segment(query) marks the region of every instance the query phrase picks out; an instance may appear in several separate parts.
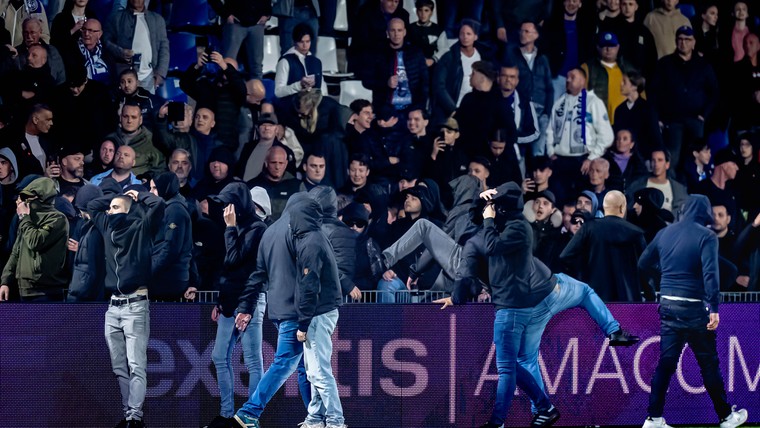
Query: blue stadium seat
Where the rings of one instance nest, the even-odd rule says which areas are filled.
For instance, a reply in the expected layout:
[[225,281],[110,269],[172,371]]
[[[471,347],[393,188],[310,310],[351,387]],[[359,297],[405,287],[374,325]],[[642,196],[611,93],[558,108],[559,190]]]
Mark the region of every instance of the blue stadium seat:
[[262,82],[265,88],[266,94],[265,101],[269,103],[273,103],[277,98],[275,95],[275,84],[274,80],[270,79],[262,79]]
[[196,63],[197,59],[196,42],[196,37],[194,34],[181,32],[169,33],[168,36],[170,47],[170,58],[169,69],[175,69],[184,70],[192,64]]
[[107,22],[113,7],[113,0],[89,0],[88,5],[95,13],[97,17],[103,24],[104,27]]
[[174,27],[186,25],[190,25],[205,26],[210,24],[209,15],[209,11],[210,9],[207,0],[184,0],[178,4],[176,2],[172,11],[171,20],[168,24],[169,27]]
[[156,93],[159,96],[169,101],[187,102],[188,96],[179,88],[179,79],[177,78],[169,77],[161,87],[159,87]]
[[690,20],[696,15],[696,10],[693,4],[682,3],[677,5],[683,15]]

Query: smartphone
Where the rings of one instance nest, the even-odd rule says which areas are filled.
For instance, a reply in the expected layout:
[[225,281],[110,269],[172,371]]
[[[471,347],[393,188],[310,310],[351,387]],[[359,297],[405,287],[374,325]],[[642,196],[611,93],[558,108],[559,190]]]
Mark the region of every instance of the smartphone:
[[168,109],[167,120],[170,122],[180,122],[184,120],[185,116],[185,105],[183,102],[179,102],[171,101],[168,105]]
[[48,166],[57,164],[58,162],[57,156],[56,155],[50,154],[51,155],[47,155],[47,164]]
[[446,134],[444,129],[440,130],[437,136],[437,138],[441,140],[440,142],[444,142],[445,140],[445,138]]

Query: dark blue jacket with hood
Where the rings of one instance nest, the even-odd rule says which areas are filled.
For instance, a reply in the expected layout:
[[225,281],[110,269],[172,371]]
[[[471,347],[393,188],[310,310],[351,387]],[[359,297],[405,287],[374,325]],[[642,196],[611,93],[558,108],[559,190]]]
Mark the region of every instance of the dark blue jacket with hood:
[[638,264],[639,269],[648,272],[657,271],[661,272],[660,291],[662,295],[698,299],[704,301],[709,307],[710,313],[718,313],[720,284],[719,267],[718,239],[715,233],[705,226],[713,223],[712,209],[708,197],[701,195],[691,195],[686,202],[682,219],[658,232],[654,239],[648,246],[640,258]]
[[328,239],[321,230],[321,220],[322,216],[320,205],[313,199],[299,199],[292,204],[292,210],[290,216],[290,227],[294,240],[297,280],[297,284],[294,303],[298,314],[299,330],[306,332],[313,317],[332,311],[341,305],[342,297],[337,264]]

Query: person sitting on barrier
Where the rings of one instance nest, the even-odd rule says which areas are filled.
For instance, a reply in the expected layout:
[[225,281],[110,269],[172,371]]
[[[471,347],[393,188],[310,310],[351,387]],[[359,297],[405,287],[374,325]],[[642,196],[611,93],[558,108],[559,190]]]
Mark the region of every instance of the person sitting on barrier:
[[[480,194],[482,198],[495,201],[483,210],[484,227],[459,250],[459,279],[453,295],[433,302],[443,304],[442,308],[465,302],[473,290],[472,284],[476,282],[477,260],[487,256],[489,264],[489,282],[497,312],[497,320],[513,311],[523,328],[521,334],[511,338],[513,343],[497,343],[497,361],[513,360],[504,366],[497,363],[500,374],[497,402],[490,420],[482,427],[499,427],[503,422],[514,391],[514,378],[509,377],[516,372],[516,380],[532,399],[535,413],[531,426],[549,426],[559,418],[559,413],[546,396],[538,364],[538,348],[541,336],[551,317],[566,309],[582,305],[609,338],[611,346],[630,346],[640,339],[623,331],[604,304],[589,286],[564,274],[552,274],[542,262],[530,254],[532,235],[530,228],[522,215],[522,193],[516,183],[508,183]],[[495,335],[500,342],[508,332],[496,330],[501,327],[498,322],[494,325]],[[514,285],[521,282],[529,295]]]
[[[242,332],[235,328],[235,311],[238,300],[245,287],[245,282],[255,268],[259,245],[267,225],[256,215],[254,201],[245,183],[235,182],[225,186],[220,194],[210,196],[211,200],[223,206],[223,215],[226,228],[224,232],[226,251],[222,272],[218,281],[219,298],[212,311],[211,320],[217,323],[216,341],[211,356],[217,372],[217,381],[219,386],[221,406],[220,413],[205,427],[210,428],[226,428],[234,425],[234,385],[235,375],[232,364],[233,351],[237,340],[241,341],[245,364],[249,374],[248,395],[253,394],[264,372],[262,353],[262,327],[266,302],[266,293],[260,293],[252,315],[251,325]],[[260,192],[267,198],[266,192]]]

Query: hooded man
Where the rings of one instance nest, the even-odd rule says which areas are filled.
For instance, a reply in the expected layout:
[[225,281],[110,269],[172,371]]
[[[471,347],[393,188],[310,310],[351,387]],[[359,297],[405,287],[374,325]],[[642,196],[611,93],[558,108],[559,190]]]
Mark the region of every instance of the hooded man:
[[241,332],[246,330],[251,320],[262,291],[266,291],[268,310],[268,318],[274,323],[278,333],[277,348],[273,362],[261,378],[255,392],[248,396],[248,400],[237,412],[233,418],[243,427],[257,427],[259,419],[268,403],[293,372],[298,368],[299,389],[307,407],[310,400],[310,388],[303,365],[301,364],[304,348],[298,341],[299,322],[301,313],[296,304],[299,300],[294,298],[298,292],[297,276],[298,272],[293,259],[295,248],[291,227],[291,214],[301,208],[303,200],[317,205],[306,192],[301,192],[294,195],[289,199],[281,217],[266,229],[262,237],[257,256],[256,269],[249,277],[244,290],[239,299],[235,324]]
[[628,221],[644,230],[645,238],[647,243],[651,242],[657,233],[675,220],[671,212],[662,208],[664,201],[664,195],[659,189],[653,188],[645,188],[637,191],[633,194],[634,200],[633,207],[628,212],[627,217]]
[[74,205],[83,220],[79,224],[79,229],[68,241],[68,249],[75,252],[72,277],[67,298],[67,302],[104,301],[105,262],[103,256],[105,252],[103,237],[95,227],[87,210],[87,203],[104,195],[103,191],[100,187],[90,184],[85,184],[77,193],[74,199]]
[[155,237],[152,259],[152,273],[154,283],[161,286],[155,289],[153,293],[153,299],[168,301],[179,301],[190,286],[190,271],[188,267],[192,261],[192,253],[193,245],[191,219],[185,198],[179,194],[179,181],[176,175],[170,172],[165,172],[152,180],[151,192],[155,195],[160,197],[166,202],[161,233]]
[[333,188],[325,186],[317,186],[308,192],[312,198],[320,204],[322,213],[322,222],[321,229],[331,244],[338,267],[342,292],[344,296],[349,295],[360,297],[360,291],[353,283],[356,255],[356,234],[337,217],[337,196]]
[[672,376],[676,370],[684,345],[688,343],[699,363],[705,387],[712,401],[722,428],[735,428],[747,421],[748,416],[745,408],[735,411],[727,401],[726,392],[719,365],[716,343],[716,331],[720,320],[718,310],[720,299],[718,237],[706,226],[713,224],[712,210],[708,198],[702,195],[692,195],[687,199],[682,219],[660,231],[641,256],[638,263],[639,269],[645,272],[660,272],[660,357],[652,379],[647,419],[643,428],[667,428],[663,415],[666,393]]
[[17,287],[22,301],[62,301],[68,282],[68,277],[65,268],[67,251],[68,223],[64,215],[53,207],[57,192],[53,180],[43,177],[33,181],[22,190],[16,203],[16,212],[19,218],[18,233],[10,257],[3,270],[0,288],[0,301],[8,300],[10,287]]
[[[234,314],[239,299],[245,288],[246,281],[255,268],[259,245],[267,225],[256,214],[256,208],[251,193],[245,184],[240,182],[233,182],[224,187],[219,195],[214,195],[209,198],[223,207],[223,215],[226,228],[224,233],[226,253],[222,270],[218,283],[219,295],[217,303],[212,312],[212,320],[217,323],[217,335],[211,357],[217,372],[217,380],[220,392],[221,404],[220,413],[207,427],[229,427],[235,424],[234,392],[235,376],[232,364],[233,349],[238,339],[242,344],[243,357],[249,374],[248,391],[249,397],[254,393],[264,372],[262,353],[262,326],[266,304],[266,293],[259,294],[252,320],[253,325],[241,332],[236,329]],[[269,198],[264,191],[262,196]]]
[[345,428],[342,406],[340,400],[337,384],[331,370],[332,344],[332,335],[337,325],[338,317],[338,309],[342,300],[341,288],[336,260],[326,236],[321,232],[322,214],[319,204],[314,200],[299,200],[294,203],[290,219],[290,227],[294,243],[291,257],[295,259],[297,276],[297,286],[294,298],[298,315],[297,340],[303,343],[304,359],[307,377],[311,383],[311,401],[308,406],[308,414],[303,425],[310,426],[318,426],[325,422],[326,427]]
[[[152,283],[151,256],[153,252],[152,239],[159,232],[164,216],[165,203],[162,199],[148,192],[129,190],[125,195],[107,196],[89,201],[87,208],[97,229],[104,238],[106,266],[106,289],[111,297],[105,320],[105,337],[109,348],[113,372],[118,381],[125,418],[121,423],[130,428],[144,428],[143,417],[143,407],[147,386],[147,349],[150,331],[148,296],[148,285]],[[114,187],[113,179],[104,179],[108,186]]]

